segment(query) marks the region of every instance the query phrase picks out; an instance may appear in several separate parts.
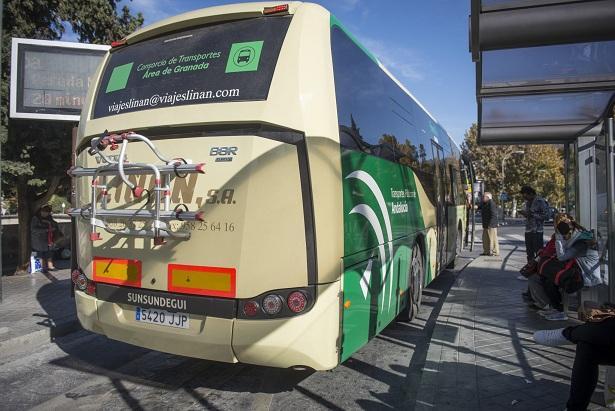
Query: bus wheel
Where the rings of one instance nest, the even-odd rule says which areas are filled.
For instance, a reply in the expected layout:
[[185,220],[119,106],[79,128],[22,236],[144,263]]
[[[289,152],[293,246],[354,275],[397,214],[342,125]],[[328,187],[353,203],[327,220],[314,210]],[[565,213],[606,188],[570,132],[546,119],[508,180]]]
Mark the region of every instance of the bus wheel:
[[423,283],[424,275],[423,258],[421,250],[417,243],[415,244],[412,250],[412,256],[408,276],[408,280],[409,288],[406,293],[407,295],[407,305],[402,312],[398,315],[398,320],[408,322],[413,320],[419,312],[421,304]]
[[457,264],[457,260],[461,253],[463,249],[463,245],[462,230],[458,229],[455,248],[455,255],[453,259],[453,260],[445,267],[450,269],[454,268]]

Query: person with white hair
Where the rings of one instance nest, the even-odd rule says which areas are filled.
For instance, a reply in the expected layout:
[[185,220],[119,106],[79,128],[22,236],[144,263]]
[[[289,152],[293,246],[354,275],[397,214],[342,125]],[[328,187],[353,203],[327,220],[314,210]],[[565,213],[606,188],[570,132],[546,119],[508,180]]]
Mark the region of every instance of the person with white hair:
[[483,201],[481,209],[483,232],[482,238],[483,242],[483,255],[494,256],[499,256],[499,245],[497,235],[498,220],[497,217],[497,208],[490,192],[485,192],[483,195]]

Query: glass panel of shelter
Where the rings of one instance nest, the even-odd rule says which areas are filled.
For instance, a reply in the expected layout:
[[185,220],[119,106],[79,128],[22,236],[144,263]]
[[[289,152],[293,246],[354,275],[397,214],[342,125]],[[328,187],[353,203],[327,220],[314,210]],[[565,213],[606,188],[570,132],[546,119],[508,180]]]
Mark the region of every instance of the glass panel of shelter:
[[531,85],[550,85],[557,84],[611,81],[615,80],[615,41],[568,44],[488,51],[482,52],[482,88],[526,86]]
[[482,127],[495,127],[541,125],[584,124],[590,125],[598,122],[614,93],[613,91],[602,91],[598,92],[560,93],[494,97],[482,97]]

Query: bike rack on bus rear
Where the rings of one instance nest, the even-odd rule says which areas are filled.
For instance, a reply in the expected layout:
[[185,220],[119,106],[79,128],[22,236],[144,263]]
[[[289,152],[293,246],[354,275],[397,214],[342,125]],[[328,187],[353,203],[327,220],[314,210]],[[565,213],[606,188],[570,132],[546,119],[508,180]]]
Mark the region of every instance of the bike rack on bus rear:
[[[171,220],[188,221],[203,221],[203,211],[190,212],[185,204],[179,204],[171,211],[170,192],[171,174],[183,178],[192,173],[204,173],[204,163],[190,164],[184,159],[167,159],[147,137],[133,132],[126,133],[105,135],[92,139],[88,153],[93,156],[98,154],[104,163],[96,168],[73,167],[67,173],[73,177],[92,177],[90,206],[83,208],[76,208],[69,210],[68,215],[89,219],[92,229],[90,236],[91,241],[101,240],[97,227],[113,234],[138,237],[154,238],[154,245],[164,244],[164,239],[169,237],[186,240],[190,238],[190,232],[172,231],[167,222]],[[107,178],[119,176],[124,184],[130,189],[136,200],[147,194],[147,202],[144,207],[150,203],[152,192],[135,184],[128,179],[127,175],[151,175],[154,174],[154,209],[141,208],[137,209],[107,209],[107,197],[108,193]],[[130,141],[145,143],[164,164],[131,163],[127,160],[126,151]],[[135,220],[153,220],[150,227],[139,229],[130,228],[114,229],[109,224],[108,218]],[[121,148],[117,162],[102,152],[108,147],[113,151]],[[96,204],[100,193],[100,207]],[[164,177],[164,185],[161,178]]]

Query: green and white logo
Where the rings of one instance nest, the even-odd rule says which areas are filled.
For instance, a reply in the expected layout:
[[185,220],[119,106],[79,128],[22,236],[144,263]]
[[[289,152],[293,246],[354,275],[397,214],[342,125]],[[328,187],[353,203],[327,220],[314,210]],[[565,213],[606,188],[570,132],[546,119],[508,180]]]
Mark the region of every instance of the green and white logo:
[[[363,203],[357,205],[351,210],[349,214],[358,214],[363,216],[367,220],[378,240],[378,251],[381,263],[381,276],[383,284],[383,298],[381,304],[381,309],[384,309],[385,297],[388,288],[388,309],[390,309],[393,290],[392,278],[393,276],[393,267],[392,263],[393,255],[392,230],[391,221],[383,194],[374,178],[368,173],[362,170],[356,170],[347,175],[344,179],[355,179],[363,182],[370,190],[376,199],[378,210],[384,221],[384,227],[380,224],[377,212],[368,204]],[[372,260],[370,260],[366,268],[360,281],[360,285],[364,298],[367,298],[372,272]]]
[[108,82],[106,89],[106,93],[124,89],[126,87],[133,64],[132,62],[126,64],[115,67]]
[[255,41],[251,42],[233,43],[228,58],[225,73],[257,71],[264,41]]

